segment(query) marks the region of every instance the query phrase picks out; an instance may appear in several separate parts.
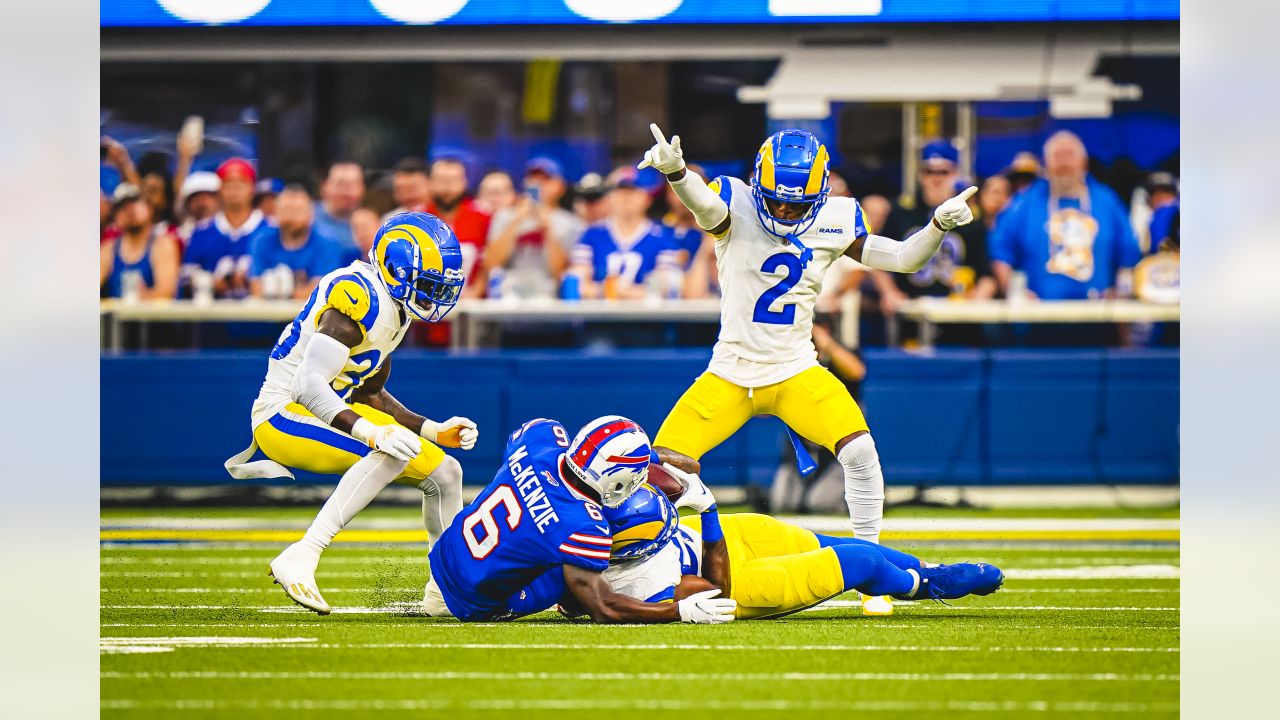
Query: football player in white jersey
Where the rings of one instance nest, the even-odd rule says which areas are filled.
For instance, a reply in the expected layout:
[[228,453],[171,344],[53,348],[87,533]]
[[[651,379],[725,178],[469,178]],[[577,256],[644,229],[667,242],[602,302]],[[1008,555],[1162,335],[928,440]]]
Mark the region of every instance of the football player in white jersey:
[[[732,435],[753,415],[775,415],[801,435],[831,451],[844,468],[847,502],[856,538],[878,543],[883,509],[883,479],[876,449],[863,415],[843,384],[819,364],[811,338],[813,309],[826,269],[842,254],[877,270],[910,273],[921,269],[937,251],[946,232],[974,219],[966,201],[978,190],[973,186],[938,207],[930,224],[902,242],[871,234],[856,199],[828,196],[828,150],[814,135],[802,130],[783,130],[767,138],[758,153],[751,184],[721,175],[708,184],[694,173],[687,173],[678,135],[668,140],[656,124],[650,126],[656,141],[639,166],[659,169],[702,228],[715,238],[715,254],[722,292],[720,333],[708,368],[681,397],[660,428],[654,444],[662,460],[690,473],[698,473],[702,455]],[[887,598],[864,598],[864,613],[889,615],[893,609]]]
[[[393,481],[417,486],[423,493],[423,516],[430,542],[434,542],[462,508],[460,464],[439,446],[471,450],[479,436],[474,422],[461,416],[438,422],[412,412],[385,390],[392,354],[414,319],[437,322],[456,304],[464,282],[460,244],[449,227],[430,213],[408,212],[392,216],[378,229],[368,261],[358,260],[323,277],[294,321],[284,331],[269,358],[266,378],[250,412],[254,439],[249,448],[226,461],[227,470],[237,479],[293,476],[288,467],[343,477],[301,540],[291,545],[270,563],[270,573],[294,602],[323,615],[331,610],[321,595],[313,575],[321,554],[337,533]],[[269,460],[249,461],[259,447]]]

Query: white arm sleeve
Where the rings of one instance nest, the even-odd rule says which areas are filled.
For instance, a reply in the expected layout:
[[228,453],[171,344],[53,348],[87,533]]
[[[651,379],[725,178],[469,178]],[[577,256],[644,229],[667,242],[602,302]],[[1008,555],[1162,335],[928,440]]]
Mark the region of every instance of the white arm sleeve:
[[704,180],[696,173],[686,170],[684,177],[677,181],[668,181],[674,192],[681,201],[693,214],[699,226],[704,230],[709,231],[717,227],[728,217],[729,209],[719,195],[710,189]]
[[901,273],[914,273],[923,268],[939,249],[945,234],[931,220],[926,226],[901,242],[887,237],[872,234],[867,237],[860,261],[869,267],[882,270]]
[[326,423],[331,424],[335,416],[348,406],[336,393],[331,384],[345,366],[350,354],[349,348],[331,336],[316,331],[309,339],[300,364],[294,377],[292,388],[292,398],[305,407],[314,415]]

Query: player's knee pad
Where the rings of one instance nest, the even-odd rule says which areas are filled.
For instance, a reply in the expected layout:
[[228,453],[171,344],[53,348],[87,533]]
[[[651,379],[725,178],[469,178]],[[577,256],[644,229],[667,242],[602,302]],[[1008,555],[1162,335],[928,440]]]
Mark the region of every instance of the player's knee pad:
[[[882,500],[884,495],[883,477],[875,444],[869,433],[854,438],[839,451],[837,458],[846,471],[846,500],[850,502],[857,500]],[[860,482],[848,482],[852,479]]]
[[438,466],[433,470],[417,485],[424,493],[432,495],[443,493],[460,492],[462,484],[463,474],[460,463],[452,456],[444,455]]

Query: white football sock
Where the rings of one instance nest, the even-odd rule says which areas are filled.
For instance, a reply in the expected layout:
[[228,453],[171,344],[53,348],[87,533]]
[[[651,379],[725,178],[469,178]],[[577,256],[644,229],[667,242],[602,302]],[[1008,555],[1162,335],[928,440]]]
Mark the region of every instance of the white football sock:
[[844,469],[845,479],[845,497],[856,538],[878,544],[883,512],[884,482],[878,457],[874,442],[868,433],[853,439],[840,450],[837,457]]
[[337,533],[371,502],[381,491],[401,474],[408,463],[380,451],[373,451],[352,465],[342,477],[334,490],[297,546],[312,551],[317,559]]
[[445,456],[439,467],[417,486],[423,491],[422,514],[428,536],[429,548],[433,545],[463,506],[462,499],[462,470],[458,461],[450,456]]

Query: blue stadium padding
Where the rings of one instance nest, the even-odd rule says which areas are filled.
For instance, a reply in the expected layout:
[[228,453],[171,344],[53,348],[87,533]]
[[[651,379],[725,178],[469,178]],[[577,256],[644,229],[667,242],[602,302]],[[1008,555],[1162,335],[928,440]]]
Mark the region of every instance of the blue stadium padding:
[[[1056,351],[941,350],[926,356],[894,350],[868,350],[863,401],[889,484],[1176,482],[1178,470],[1178,356],[1176,351],[1080,350]],[[707,364],[708,350],[630,350],[605,355],[578,351],[485,351],[463,354],[408,350],[396,353],[388,387],[405,405],[438,419],[464,414],[478,422],[482,437],[472,452],[450,451],[461,460],[469,483],[480,483],[493,476],[507,433],[529,418],[548,415],[573,428],[601,414],[628,414],[655,436],[665,413]],[[101,471],[103,484],[219,484],[231,482],[221,462],[249,441],[249,410],[266,366],[264,352],[220,351],[107,355],[101,359]],[[779,420],[758,417],[703,459],[703,478],[717,484],[768,483],[778,462],[795,463]],[[333,481],[301,474],[299,482]]]
[[901,484],[936,482],[956,484],[980,482],[983,476],[981,452],[982,426],[981,402],[985,352],[976,350],[950,350],[930,355],[919,355],[896,350],[866,350],[868,377],[863,386],[863,407],[880,456],[886,478]]
[[1105,431],[1101,439],[1102,471],[1107,482],[1128,483],[1150,477],[1177,477],[1179,472],[1179,394],[1169,390],[1179,386],[1179,364],[1177,355],[1166,352],[1137,350],[1112,350],[1107,353],[1101,378],[1103,403],[1102,416]]
[[1058,482],[1088,479],[1094,482],[1101,480],[1098,437],[1100,377],[1104,356],[1102,350],[1066,350],[1054,352],[992,351],[990,361],[988,421],[991,433],[991,480],[998,482]]

